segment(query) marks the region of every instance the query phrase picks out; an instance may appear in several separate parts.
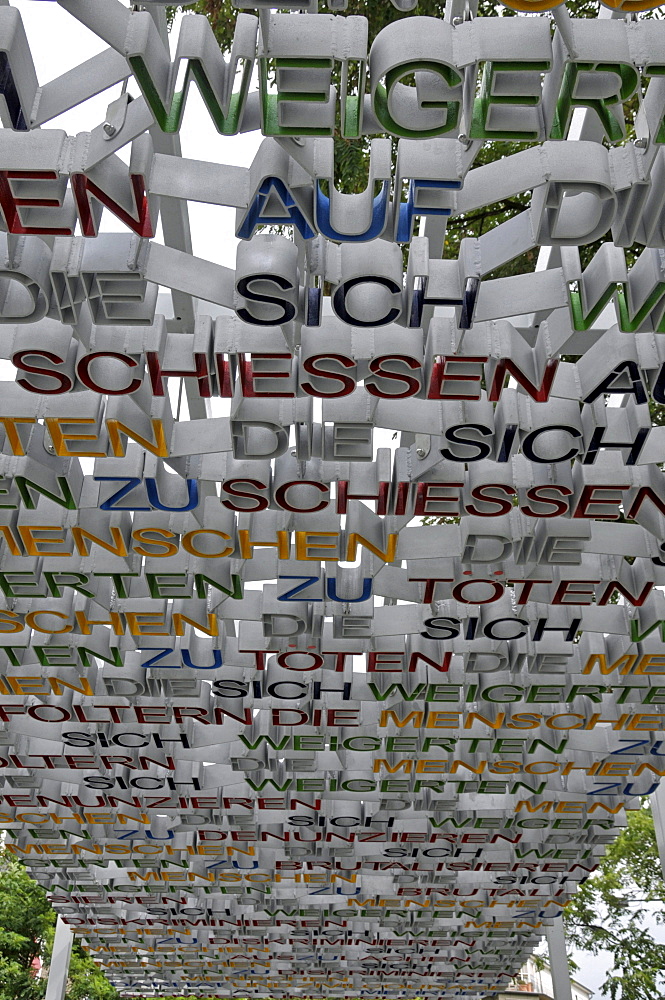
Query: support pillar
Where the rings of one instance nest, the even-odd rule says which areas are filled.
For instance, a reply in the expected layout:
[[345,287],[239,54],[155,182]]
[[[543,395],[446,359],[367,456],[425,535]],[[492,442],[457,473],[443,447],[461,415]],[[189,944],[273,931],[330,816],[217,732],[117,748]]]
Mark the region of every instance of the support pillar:
[[654,823],[655,833],[662,872],[662,877],[665,878],[665,782],[661,782],[655,792],[650,797],[650,801]]
[[66,992],[70,960],[73,942],[73,935],[69,926],[58,916],[56,926],[55,936],[47,985],[45,1000],[64,1000]]
[[563,918],[558,916],[546,930],[546,936],[549,954],[549,962],[552,976],[554,1000],[572,1000],[572,992],[566,946]]

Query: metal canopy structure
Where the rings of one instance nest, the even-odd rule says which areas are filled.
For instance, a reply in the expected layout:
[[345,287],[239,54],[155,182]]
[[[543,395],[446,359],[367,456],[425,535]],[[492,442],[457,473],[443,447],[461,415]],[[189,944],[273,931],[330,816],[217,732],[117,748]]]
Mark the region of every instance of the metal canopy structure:
[[[665,398],[665,25],[637,0],[576,20],[559,4],[513,2],[517,16],[477,16],[473,4],[450,0],[440,20],[393,0],[402,17],[370,39],[366,19],[310,2],[238,11],[233,49],[224,57],[206,18],[188,13],[169,38],[162,1],[56,0],[63,13],[102,39],[103,50],[57,78],[40,85],[19,9],[0,2],[0,318],[6,378],[0,393],[0,757],[6,849],[24,860],[60,914],[49,1000],[62,998],[73,932],[125,997],[481,997],[503,988],[542,936],[548,935],[558,1000],[570,995],[560,919],[566,903],[664,772],[665,432],[657,417]],[[183,157],[178,136],[197,89],[213,131],[228,137],[259,130],[266,136],[247,168]],[[236,268],[193,256],[188,204],[235,208]],[[448,254],[447,221],[519,197],[525,210]],[[350,194],[336,183],[335,137],[369,142],[367,188]],[[107,116],[75,136],[56,126],[60,115],[108,90]],[[481,165],[480,150],[495,140],[513,143],[510,154]],[[537,249],[537,267],[504,269]]]

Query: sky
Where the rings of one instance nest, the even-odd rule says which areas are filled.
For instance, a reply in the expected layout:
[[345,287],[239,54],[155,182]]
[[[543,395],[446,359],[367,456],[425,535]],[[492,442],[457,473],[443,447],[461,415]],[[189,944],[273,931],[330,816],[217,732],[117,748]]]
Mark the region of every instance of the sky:
[[[106,48],[106,44],[52,0],[12,0],[11,5],[20,10],[35,63],[40,86],[48,82]],[[201,100],[198,89],[191,87],[180,136],[184,156],[193,159],[246,166],[250,165],[262,139],[259,133],[247,133],[232,137],[223,137],[218,134]],[[234,268],[237,240],[234,235],[235,209],[190,203],[189,212],[194,255]],[[119,85],[46,124],[45,128],[63,128],[71,135],[81,131],[89,131],[104,121],[107,105],[121,93]],[[102,228],[108,231],[122,231],[122,224],[105,213]],[[177,40],[179,15],[171,35],[172,43]],[[138,88],[130,86],[129,90],[138,96]],[[125,6],[130,7],[129,0],[120,0]]]
[[[20,10],[35,63],[40,86],[53,79],[104,49],[107,45],[51,0],[11,0],[11,5]],[[263,137],[257,132],[222,138],[214,128],[196,88],[191,87],[180,136],[184,156],[194,159],[249,167]],[[234,268],[237,241],[234,234],[235,209],[190,203],[189,212],[194,255]],[[90,130],[105,120],[107,105],[121,93],[117,86],[47,124],[46,128],[62,128],[70,134]],[[594,957],[584,952],[575,952],[574,957],[579,969],[575,978],[597,992],[611,964],[610,955]],[[102,228],[108,231],[121,231],[123,226],[106,212]],[[179,14],[172,33],[172,47],[178,33]],[[665,934],[659,933],[657,937],[665,942]],[[120,0],[126,6],[130,6],[129,0]],[[7,5],[7,0],[0,0],[0,5]],[[135,97],[139,93],[134,84]]]

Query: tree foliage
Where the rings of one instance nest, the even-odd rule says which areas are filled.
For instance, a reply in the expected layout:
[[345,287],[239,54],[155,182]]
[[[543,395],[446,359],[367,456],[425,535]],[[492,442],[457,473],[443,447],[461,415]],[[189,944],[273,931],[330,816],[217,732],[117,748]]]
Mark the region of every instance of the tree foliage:
[[612,957],[612,966],[601,989],[602,994],[614,1000],[661,1000],[665,995],[665,945],[657,942],[653,933],[655,925],[665,925],[665,886],[659,859],[651,810],[646,806],[628,813],[628,825],[616,840],[609,845],[596,874],[582,885],[567,908],[565,918],[568,942],[571,946],[597,955],[608,951]]
[[3,853],[0,857],[0,1000],[36,1000],[44,994],[40,984],[36,979],[32,963],[44,955],[55,921],[55,916],[41,887],[29,877],[24,867],[9,854]]
[[[37,968],[32,964],[42,962],[48,966],[53,943],[56,915],[49,903],[44,889],[30,877],[24,865],[7,851],[0,851],[0,1000],[41,1000],[45,993],[46,980],[37,978]],[[66,1000],[116,1000],[118,994],[79,945],[75,943],[72,954]]]

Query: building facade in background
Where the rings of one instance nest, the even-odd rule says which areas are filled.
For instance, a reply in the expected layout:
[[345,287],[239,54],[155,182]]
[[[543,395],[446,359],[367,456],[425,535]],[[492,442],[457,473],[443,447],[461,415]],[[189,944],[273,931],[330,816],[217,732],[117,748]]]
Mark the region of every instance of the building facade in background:
[[[516,977],[511,983],[510,987],[498,995],[497,1000],[517,1000],[525,993],[533,995],[538,1000],[552,1000],[554,996],[554,991],[551,972],[548,964],[531,956],[527,960]],[[591,1000],[593,992],[577,981],[572,980],[572,1000]]]

